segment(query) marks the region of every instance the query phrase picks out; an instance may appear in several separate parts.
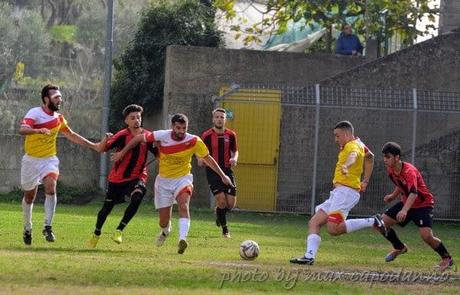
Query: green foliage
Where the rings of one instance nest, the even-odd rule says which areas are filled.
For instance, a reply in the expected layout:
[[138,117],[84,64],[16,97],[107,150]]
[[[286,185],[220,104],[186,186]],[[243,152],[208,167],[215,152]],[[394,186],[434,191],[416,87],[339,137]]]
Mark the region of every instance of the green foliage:
[[51,36],[53,40],[53,41],[63,43],[69,43],[71,44],[75,42],[75,39],[77,30],[77,26],[73,25],[55,25],[50,28],[50,30]]
[[154,4],[148,9],[143,12],[138,29],[133,41],[115,64],[116,73],[112,89],[111,106],[111,127],[117,129],[121,116],[121,110],[128,104],[133,103],[142,104],[147,112],[161,106],[163,95],[166,46],[173,45],[208,46],[215,47],[221,43],[221,36],[214,22],[214,9],[202,4],[196,0],[185,0],[174,3],[162,2],[158,4]]
[[[424,15],[433,20],[437,10],[428,7],[432,0],[401,0],[397,1],[391,0],[374,0],[370,1],[360,0],[356,1],[340,0],[317,0],[313,1],[295,0],[268,0],[262,21],[253,25],[250,32],[245,28],[233,28],[237,31],[244,31],[256,37],[250,37],[246,42],[256,41],[259,34],[266,33],[281,34],[287,30],[287,26],[290,21],[296,22],[304,18],[307,24],[312,21],[329,30],[327,47],[331,50],[331,29],[334,25],[339,29],[351,18],[356,18],[353,27],[358,33],[364,35],[366,30],[370,37],[381,39],[384,37],[389,38],[398,33],[405,44],[410,44],[417,36],[426,34],[426,28],[434,28],[432,23],[422,30],[418,30],[415,26],[416,22]],[[237,15],[233,7],[234,0],[215,0],[214,5],[225,12],[227,18],[233,18]],[[368,6],[366,15],[366,1]]]

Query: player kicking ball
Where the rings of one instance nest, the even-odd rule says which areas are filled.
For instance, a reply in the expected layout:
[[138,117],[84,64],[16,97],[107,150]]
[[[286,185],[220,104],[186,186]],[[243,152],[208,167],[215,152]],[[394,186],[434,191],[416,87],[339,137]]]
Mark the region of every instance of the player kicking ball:
[[387,229],[387,234],[385,237],[393,246],[394,249],[385,257],[386,262],[391,262],[400,255],[405,253],[409,250],[406,245],[399,240],[392,226],[398,223],[402,228],[411,221],[419,228],[420,235],[424,242],[430,246],[433,250],[439,254],[441,260],[438,266],[441,272],[452,266],[454,261],[440,239],[434,236],[432,230],[432,213],[434,206],[434,198],[424,181],[423,177],[416,167],[409,163],[401,161],[401,147],[396,142],[387,142],[382,149],[384,163],[387,168],[387,173],[395,187],[394,191],[384,197],[384,202],[389,203],[400,197],[400,201],[387,210],[383,215],[383,221]]
[[[337,123],[334,129],[335,142],[339,145],[340,150],[337,163],[335,169],[333,183],[334,189],[331,191],[330,196],[327,200],[315,208],[316,213],[312,217],[309,222],[309,234],[307,238],[307,245],[305,255],[301,257],[291,259],[290,263],[313,265],[321,241],[320,230],[322,226],[327,225],[327,230],[329,234],[335,236],[374,226],[384,234],[386,230],[382,221],[378,214],[371,218],[352,219],[346,220],[349,212],[358,202],[360,198],[360,191],[365,191],[373,169],[373,154],[364,144],[360,139],[354,136],[354,130],[352,124],[347,121],[342,121]],[[364,169],[364,178],[361,183],[361,176]]]

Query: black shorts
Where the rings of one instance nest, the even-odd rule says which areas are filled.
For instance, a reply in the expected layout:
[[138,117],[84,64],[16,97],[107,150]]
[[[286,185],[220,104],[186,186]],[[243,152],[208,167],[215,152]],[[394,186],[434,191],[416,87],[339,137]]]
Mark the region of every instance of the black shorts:
[[222,169],[225,174],[229,177],[232,182],[234,186],[235,187],[232,187],[223,183],[221,177],[216,173],[208,168],[207,169],[207,178],[210,189],[212,191],[213,195],[216,195],[223,192],[224,193],[229,195],[236,196],[236,184],[233,172],[232,170],[228,168],[226,169]]
[[117,204],[125,202],[125,197],[130,196],[132,192],[136,189],[140,189],[142,193],[142,196],[144,196],[146,192],[146,187],[143,181],[138,179],[134,179],[134,180],[118,183],[109,182],[105,201],[114,202],[114,204]]
[[[432,227],[433,221],[433,212],[432,214],[433,208],[431,207],[423,207],[419,208],[411,208],[408,212],[406,218],[403,222],[398,223],[402,228],[406,225],[411,221],[419,227]],[[385,214],[395,220],[397,220],[396,216],[401,209],[402,209],[404,205],[402,202],[398,202],[397,204],[386,210]]]

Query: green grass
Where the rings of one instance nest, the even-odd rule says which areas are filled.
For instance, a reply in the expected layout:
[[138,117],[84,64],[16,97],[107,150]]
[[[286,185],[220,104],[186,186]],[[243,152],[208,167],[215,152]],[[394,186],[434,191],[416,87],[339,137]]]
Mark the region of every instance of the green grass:
[[[207,210],[193,210],[190,234],[188,240],[190,245],[184,255],[177,255],[177,213],[174,214],[172,234],[161,249],[154,246],[154,239],[158,231],[158,217],[150,202],[144,202],[138,213],[124,231],[124,242],[120,245],[113,243],[110,236],[120,220],[126,205],[118,205],[108,218],[97,249],[86,249],[86,243],[91,235],[100,204],[81,206],[58,205],[53,227],[57,237],[56,243],[47,243],[41,235],[43,208],[40,204],[34,206],[34,221],[33,246],[25,247],[22,241],[22,221],[21,204],[0,203],[0,293],[103,294],[208,294],[213,293],[232,294],[251,293],[366,294],[405,294],[409,293],[430,294],[437,293],[458,294],[460,290],[460,280],[434,284],[408,283],[377,283],[341,280],[333,281],[320,281],[306,278],[306,272],[322,272],[337,271],[366,273],[366,271],[393,272],[403,271],[432,274],[439,259],[436,253],[422,242],[414,226],[396,230],[409,248],[409,252],[391,263],[385,263],[383,259],[390,247],[389,243],[376,233],[366,230],[338,237],[331,237],[324,232],[322,242],[315,265],[302,267],[288,264],[289,258],[301,255],[305,250],[306,216],[238,213],[233,213],[230,218],[232,239],[222,239],[219,228],[215,227],[213,214]],[[460,226],[436,223],[434,233],[442,239],[453,256],[460,257]],[[238,254],[240,242],[247,239],[257,240],[261,248],[260,257],[254,261],[243,261]],[[445,278],[457,278],[460,274],[453,268]],[[223,278],[229,279],[222,284]]]

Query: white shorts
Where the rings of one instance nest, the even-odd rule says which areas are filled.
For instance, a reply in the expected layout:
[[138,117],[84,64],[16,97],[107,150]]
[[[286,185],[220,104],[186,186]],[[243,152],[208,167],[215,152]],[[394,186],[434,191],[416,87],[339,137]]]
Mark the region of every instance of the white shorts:
[[175,202],[178,195],[185,189],[189,188],[193,188],[193,174],[189,174],[182,177],[176,178],[165,178],[158,175],[156,178],[154,188],[155,192],[155,196],[154,200],[155,204],[155,208],[158,209],[172,206]]
[[22,159],[21,166],[21,186],[24,191],[29,191],[35,189],[36,186],[42,183],[42,181],[46,176],[51,175],[57,179],[59,172],[59,159],[55,156],[44,158],[38,158],[24,155]]
[[348,187],[344,186],[340,186],[333,189],[330,193],[330,197],[320,205],[316,206],[315,211],[316,212],[321,209],[327,214],[329,215],[328,222],[340,223],[346,219],[348,215],[350,210],[359,202],[360,196],[358,191]]

